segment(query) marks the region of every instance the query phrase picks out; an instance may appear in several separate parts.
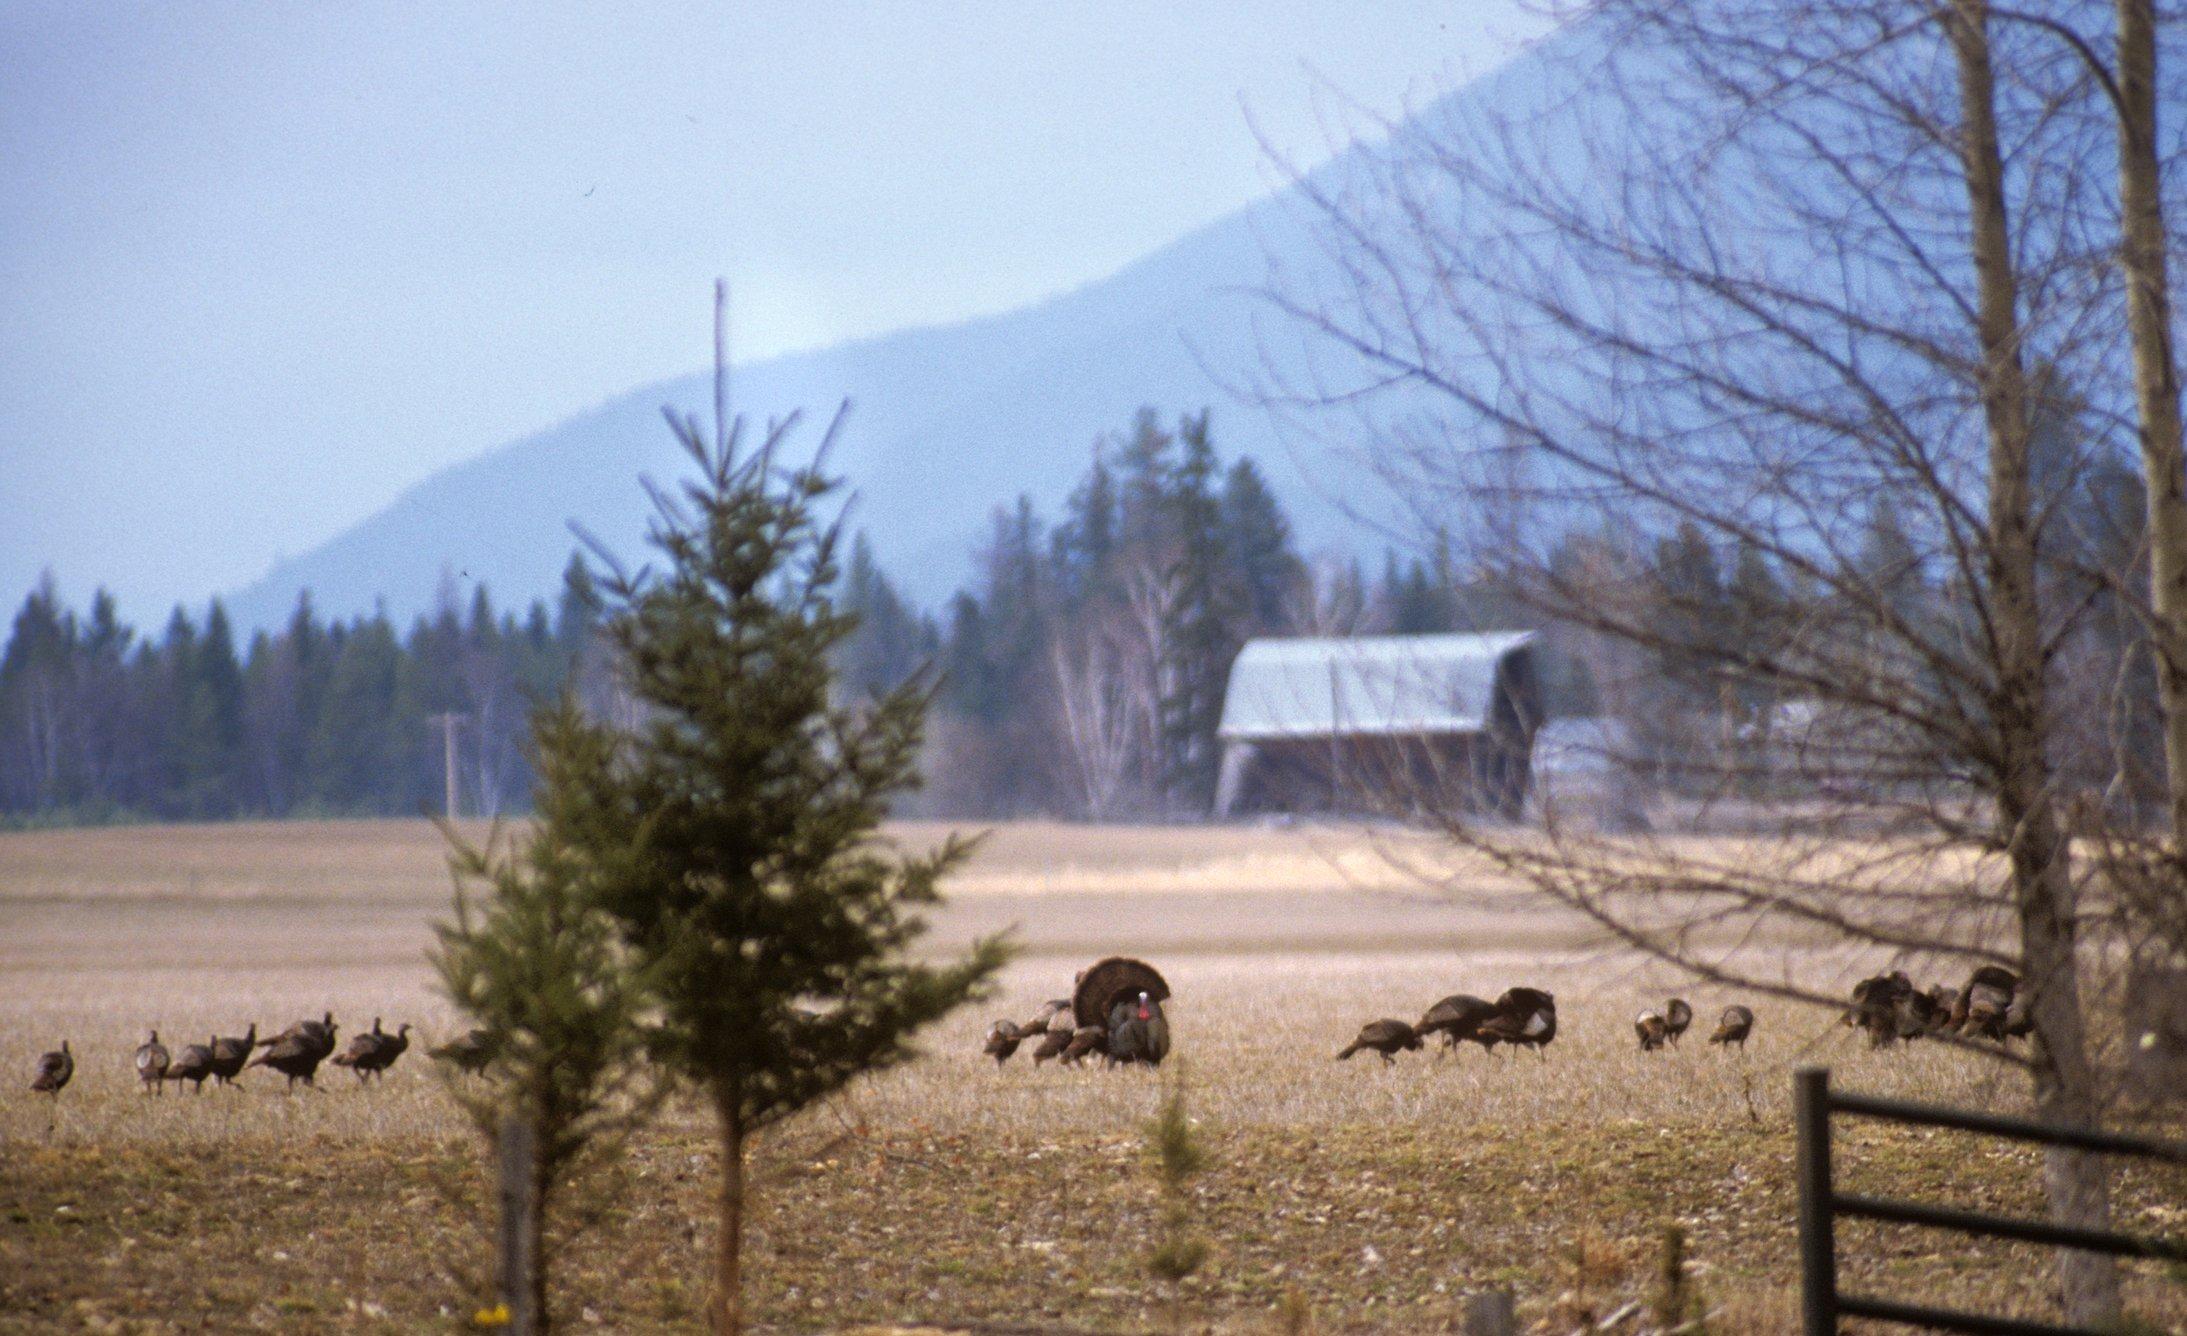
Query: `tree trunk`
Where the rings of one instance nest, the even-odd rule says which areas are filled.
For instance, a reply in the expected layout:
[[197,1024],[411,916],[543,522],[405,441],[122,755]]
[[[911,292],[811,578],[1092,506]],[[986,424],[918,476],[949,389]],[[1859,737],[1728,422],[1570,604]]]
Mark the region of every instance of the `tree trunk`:
[[2122,265],[2124,269],[2140,443],[2144,466],[2151,554],[2151,600],[2166,761],[2170,828],[2175,851],[2187,851],[2187,476],[2183,476],[2182,424],[2177,367],[2172,338],[2158,134],[2156,14],[2153,0],[2117,0],[2117,63]]
[[725,1087],[717,1091],[716,1100],[722,1139],[723,1162],[716,1264],[716,1289],[713,1329],[722,1336],[740,1336],[744,1322],[741,1282],[741,1252],[745,1197],[745,1144],[747,1137],[736,1092]]
[[508,1118],[499,1132],[499,1192],[501,1212],[500,1299],[509,1312],[509,1329],[520,1336],[534,1336],[547,1330],[542,1239],[542,1216],[545,1200],[543,1164],[537,1137],[538,1121],[535,1115],[524,1114]]
[[[1991,705],[1996,748],[1999,833],[2006,842],[2022,942],[2024,985],[2033,991],[2037,1041],[2036,1098],[2044,1116],[2086,1125],[2095,1113],[2094,1082],[2088,1066],[2076,960],[2075,891],[2054,804],[2045,749],[2048,718],[2029,481],[2030,416],[2009,231],[2005,177],[1998,137],[1987,0],[1954,0],[1950,28],[1960,81],[1964,168],[1977,287],[1977,322],[1984,362],[1982,397],[1989,444],[1988,574],[1997,679]],[[2061,1223],[2098,1227],[2108,1222],[2108,1187],[2103,1165],[2092,1157],[2053,1153],[2045,1163],[2051,1218]],[[2088,1325],[2117,1320],[2117,1269],[2110,1258],[2060,1249],[2057,1260],[2067,1320]]]

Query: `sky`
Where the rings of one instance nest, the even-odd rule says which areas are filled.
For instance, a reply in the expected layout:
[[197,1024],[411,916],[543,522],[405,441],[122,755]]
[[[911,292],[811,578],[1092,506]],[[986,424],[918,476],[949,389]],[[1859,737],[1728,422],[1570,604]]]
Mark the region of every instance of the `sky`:
[[47,569],[78,605],[103,584],[140,626],[239,585],[360,520],[433,471],[645,383],[706,365],[713,278],[732,284],[732,355],[739,360],[1006,310],[1098,278],[1281,184],[1263,140],[1300,167],[1498,62],[1535,29],[1508,0],[1112,0],[590,4],[9,2],[0,14],[0,398],[0,600],[12,606]]

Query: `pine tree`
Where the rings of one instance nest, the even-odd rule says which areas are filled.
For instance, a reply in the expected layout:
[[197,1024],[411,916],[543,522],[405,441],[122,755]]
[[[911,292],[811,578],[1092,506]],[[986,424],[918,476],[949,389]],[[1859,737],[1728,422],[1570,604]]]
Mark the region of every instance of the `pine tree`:
[[345,628],[330,672],[325,703],[308,747],[313,797],[327,809],[343,814],[389,810],[389,772],[398,770],[405,754],[394,734],[393,707],[404,654],[383,614]]
[[50,572],[26,599],[14,620],[5,653],[0,655],[0,716],[9,726],[1,744],[10,775],[16,777],[15,798],[31,810],[49,810],[67,799],[67,759],[73,747],[76,724],[71,708],[77,644],[75,617],[63,605]]
[[1243,637],[1288,631],[1290,612],[1306,579],[1306,569],[1293,549],[1290,523],[1252,460],[1240,457],[1226,473],[1221,498],[1221,524],[1226,561],[1238,585]]
[[857,619],[855,632],[846,640],[838,662],[845,688],[857,695],[880,695],[906,681],[929,664],[936,652],[927,629],[877,564],[863,532],[854,541],[844,600],[845,609]]
[[837,532],[818,515],[836,485],[813,470],[777,467],[786,422],[756,451],[739,450],[741,427],[709,446],[693,422],[674,425],[700,476],[659,502],[649,541],[662,559],[658,570],[604,580],[607,637],[644,712],[636,731],[600,747],[613,761],[587,766],[571,784],[570,829],[597,876],[598,900],[653,981],[654,1054],[675,1074],[704,1092],[716,1115],[723,1154],[715,1330],[741,1332],[745,1148],[750,1137],[870,1071],[906,1060],[914,1032],[981,992],[1007,952],[993,939],[946,966],[911,963],[903,953],[925,928],[920,912],[938,901],[938,882],[968,851],[954,836],[928,855],[898,856],[876,838],[890,801],[912,788],[928,694],[923,683],[908,683],[869,703],[843,703],[833,690],[832,658],[854,624],[835,602]]
[[185,815],[202,818],[232,815],[242,752],[243,680],[224,606],[217,599],[211,604],[202,634],[194,639],[188,652],[178,658],[180,685],[179,810]]
[[1214,489],[1216,462],[1209,430],[1210,414],[1184,417],[1177,436],[1182,448],[1166,500],[1176,541],[1175,624],[1165,639],[1177,661],[1167,678],[1173,685],[1162,701],[1160,725],[1165,752],[1162,780],[1173,813],[1203,813],[1212,801],[1217,759],[1216,735],[1228,667],[1240,644],[1232,628],[1236,620],[1225,597],[1220,507]]
[[452,1078],[449,1088],[491,1145],[513,1134],[526,1136],[530,1149],[528,1194],[538,1227],[521,1236],[531,1252],[522,1265],[533,1331],[550,1330],[549,1277],[555,1252],[568,1246],[573,1230],[556,1216],[561,1199],[650,1116],[663,1089],[642,1064],[647,983],[618,942],[614,922],[596,907],[583,786],[614,761],[612,736],[587,725],[572,696],[565,695],[535,710],[531,723],[538,782],[533,796],[537,818],[520,847],[469,844],[452,826],[444,826],[456,881],[453,919],[436,925],[432,962],[449,999],[484,1033],[483,1046],[493,1057],[483,1089]]
[[1114,479],[1098,446],[1088,473],[1066,502],[1066,517],[1055,533],[1056,582],[1065,602],[1076,608],[1100,593],[1117,546],[1117,493]]

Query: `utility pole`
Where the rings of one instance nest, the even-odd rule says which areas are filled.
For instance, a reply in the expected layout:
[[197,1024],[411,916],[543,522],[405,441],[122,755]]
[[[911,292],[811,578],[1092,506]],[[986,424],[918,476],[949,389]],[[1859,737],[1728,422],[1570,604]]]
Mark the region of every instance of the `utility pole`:
[[440,729],[443,741],[444,759],[444,811],[447,819],[454,820],[459,814],[459,799],[456,731],[469,716],[451,711],[427,717],[427,723]]

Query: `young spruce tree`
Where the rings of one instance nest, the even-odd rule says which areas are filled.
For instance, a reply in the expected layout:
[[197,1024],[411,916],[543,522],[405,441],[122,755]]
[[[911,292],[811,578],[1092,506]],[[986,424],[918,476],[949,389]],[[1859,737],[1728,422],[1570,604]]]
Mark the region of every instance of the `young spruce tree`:
[[784,467],[777,454],[796,418],[776,426],[758,450],[740,449],[741,422],[706,441],[696,423],[670,419],[699,473],[676,493],[658,490],[650,541],[660,565],[603,579],[604,630],[641,719],[634,733],[615,737],[615,763],[592,767],[579,786],[600,903],[652,980],[656,1058],[703,1093],[716,1114],[722,1151],[715,1330],[734,1334],[743,1328],[740,1271],[747,1143],[754,1133],[811,1105],[860,1075],[907,1059],[914,1032],[979,994],[1008,954],[1004,942],[987,939],[955,962],[932,966],[907,960],[906,949],[925,927],[918,911],[938,901],[937,881],[970,847],[954,837],[926,855],[897,854],[878,834],[891,799],[913,787],[929,688],[921,678],[864,701],[834,691],[833,653],[856,622],[836,601],[838,524],[820,513],[838,486],[813,467]]
[[450,1089],[486,1139],[507,1151],[506,1138],[521,1135],[533,1228],[517,1232],[523,1256],[503,1259],[516,1273],[499,1278],[504,1296],[517,1311],[515,1330],[549,1331],[548,1280],[554,1252],[574,1236],[578,1225],[557,1211],[567,1190],[646,1121],[661,1093],[644,1062],[646,979],[619,942],[614,922],[593,905],[594,864],[589,854],[603,833],[586,827],[592,809],[575,799],[585,779],[614,763],[612,739],[591,726],[566,694],[535,709],[532,719],[536,817],[530,833],[518,845],[496,840],[475,846],[447,825],[456,888],[453,920],[437,924],[432,961],[448,996],[483,1033],[483,1047],[494,1056],[482,1085],[450,1077]]

